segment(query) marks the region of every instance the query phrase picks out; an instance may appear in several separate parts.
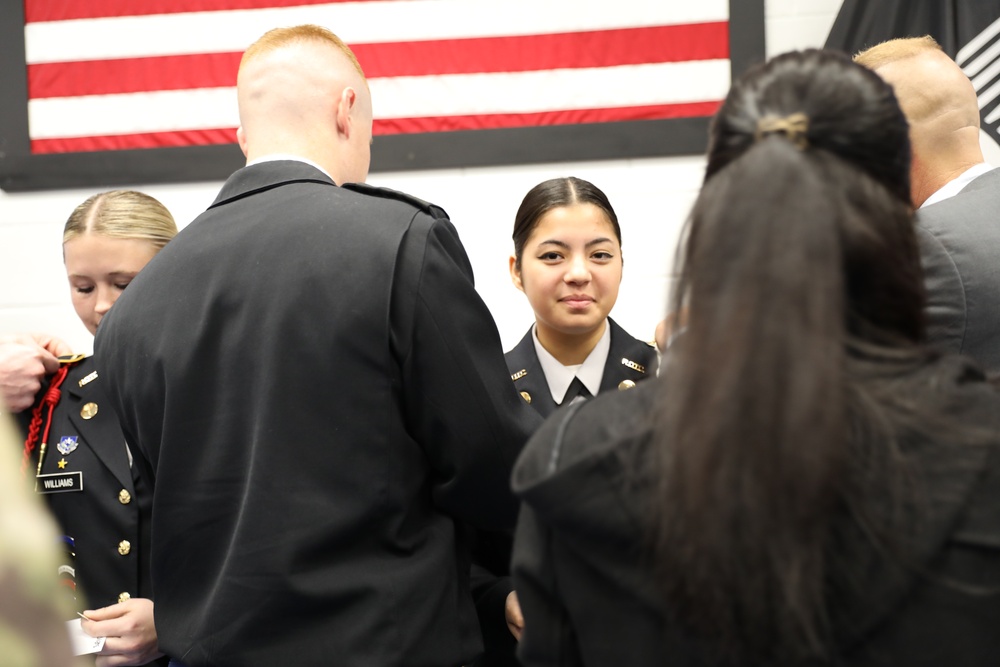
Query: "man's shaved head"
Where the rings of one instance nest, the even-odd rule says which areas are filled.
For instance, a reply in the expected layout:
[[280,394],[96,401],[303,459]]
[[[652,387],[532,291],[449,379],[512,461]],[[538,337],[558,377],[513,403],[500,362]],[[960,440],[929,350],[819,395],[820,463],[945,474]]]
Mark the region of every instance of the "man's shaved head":
[[891,85],[910,126],[914,164],[912,179],[914,204],[918,206],[938,188],[970,167],[983,161],[979,140],[980,115],[976,92],[970,80],[956,63],[944,52],[932,37],[892,39],[859,53],[854,58],[856,62],[874,71]]
[[236,81],[241,125],[238,135],[241,145],[249,160],[277,153],[289,153],[310,159],[324,167],[338,184],[349,181],[364,181],[369,167],[372,116],[370,95],[365,77],[360,65],[350,48],[332,32],[319,26],[305,25],[269,31],[245,51]]

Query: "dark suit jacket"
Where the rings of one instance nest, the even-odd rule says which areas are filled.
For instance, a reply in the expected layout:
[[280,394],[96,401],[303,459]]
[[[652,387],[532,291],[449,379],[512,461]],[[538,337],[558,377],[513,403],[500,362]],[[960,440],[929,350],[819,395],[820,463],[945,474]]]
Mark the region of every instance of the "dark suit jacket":
[[[608,318],[611,334],[610,348],[601,383],[599,393],[619,389],[621,383],[626,381],[634,383],[656,375],[657,365],[657,356],[655,348],[631,336],[612,320]],[[531,404],[543,417],[547,417],[559,407],[553,399],[535,350],[531,328],[515,347],[505,355],[507,366],[516,387],[523,397],[528,394]]]
[[518,510],[507,485],[513,460],[539,420],[522,402],[506,377],[496,325],[473,286],[472,268],[445,211],[403,194],[365,186],[336,187],[323,173],[304,163],[283,160],[242,168],[227,181],[213,205],[166,246],[127,289],[97,331],[97,358],[104,360],[127,436],[155,475],[153,573],[161,647],[188,665],[460,665],[472,659],[482,647],[468,585],[468,552],[456,520],[498,529],[511,526]]
[[995,169],[976,178],[955,196],[918,210],[916,214],[917,228],[927,291],[928,341],[946,351],[971,356],[990,372],[1000,372],[1000,214],[1000,169]]
[[[148,482],[140,477],[136,466],[130,469],[124,436],[104,391],[105,378],[93,376],[95,367],[91,356],[72,367],[61,387],[61,398],[55,409],[40,479],[36,481],[36,490],[42,494],[64,533],[73,539],[75,556],[72,560],[78,592],[77,609],[104,607],[118,602],[122,596],[152,598],[149,569],[150,517],[152,497]],[[40,447],[35,448],[30,466],[33,474],[36,469]],[[21,414],[23,427],[30,421],[31,410]],[[73,486],[62,486],[55,481],[70,479]],[[66,453],[59,452],[61,440]]]
[[[658,411],[659,388],[651,381],[632,391],[605,395],[572,407],[545,423],[525,448],[513,475],[514,490],[524,500],[515,539],[513,573],[526,624],[518,652],[525,666],[634,667],[706,667],[714,664],[711,644],[694,639],[668,619],[650,550],[651,518],[670,510],[659,505],[649,416]],[[852,568],[853,586],[831,583],[829,611],[833,637],[833,660],[801,663],[865,667],[961,665],[965,667],[992,667],[1000,654],[1000,635],[995,631],[1000,617],[1000,564],[1000,396],[965,361],[951,357],[919,369],[894,386],[902,401],[918,392],[931,392],[954,409],[953,417],[961,423],[982,425],[991,436],[983,445],[957,444],[949,433],[940,439],[908,433],[897,444],[907,465],[908,483],[918,494],[922,521],[905,524],[917,528],[901,556],[873,548],[862,529],[845,530],[839,535],[860,540],[849,547],[836,539],[831,544],[864,561]]]

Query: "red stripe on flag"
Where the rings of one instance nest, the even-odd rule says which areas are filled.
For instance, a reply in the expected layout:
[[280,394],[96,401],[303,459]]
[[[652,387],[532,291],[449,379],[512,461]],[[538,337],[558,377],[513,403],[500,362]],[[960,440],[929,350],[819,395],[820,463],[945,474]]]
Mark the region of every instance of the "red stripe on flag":
[[[522,114],[496,114],[375,120],[374,133],[381,136],[397,134],[562,125],[711,116],[720,106],[719,100],[691,103],[596,109],[567,110]],[[234,143],[235,128],[212,129],[153,133],[31,140],[32,154],[67,153],[224,144]]]
[[663,119],[712,116],[718,109],[721,101],[703,102],[595,109],[578,109],[518,114],[490,114],[480,115],[391,119],[376,120],[374,124],[374,134],[379,135],[470,130],[480,130],[537,126],[547,126]]
[[71,62],[30,65],[28,69],[28,87],[29,99],[146,92],[234,86],[242,53],[215,53],[178,56]]
[[259,9],[365,1],[372,0],[24,0],[25,23],[65,20],[196,12]]
[[31,139],[31,154],[73,153],[99,151],[110,151],[136,149],[147,149],[235,143],[236,128],[218,128],[181,131],[116,135],[42,139]]
[[[725,21],[699,24],[528,36],[372,44],[361,44],[352,47],[369,78],[408,76],[513,72],[575,68],[593,68],[640,64],[729,58],[729,30]],[[36,64],[28,67],[29,99],[234,86],[241,53],[216,53],[148,58]]]

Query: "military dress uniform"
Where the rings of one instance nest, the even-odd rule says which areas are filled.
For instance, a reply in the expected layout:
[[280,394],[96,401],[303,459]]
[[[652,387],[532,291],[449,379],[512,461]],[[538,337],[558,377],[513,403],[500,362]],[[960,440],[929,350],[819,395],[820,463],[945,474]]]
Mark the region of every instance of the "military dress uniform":
[[[634,387],[636,383],[650,377],[655,377],[657,368],[657,355],[654,345],[634,338],[609,317],[608,322],[611,332],[610,350],[605,365],[599,393],[614,390],[624,390]],[[559,407],[553,399],[535,349],[532,326],[514,349],[504,355],[513,381],[523,399],[533,407],[546,418]]]
[[255,163],[232,174],[211,207],[177,235],[138,275],[102,322],[95,341],[96,357],[138,464],[156,472],[152,565],[157,588],[156,621],[161,648],[186,664],[218,667],[273,664],[403,667],[469,664],[482,649],[468,583],[468,548],[461,525],[513,530],[518,506],[508,487],[513,461],[541,419],[518,396],[506,374],[498,331],[473,282],[472,267],[452,223],[442,209],[402,193],[363,185],[338,186],[318,168],[292,158]]
[[[116,416],[106,399],[91,356],[83,359],[82,355],[59,360],[70,369],[59,389],[61,395],[54,408],[46,445],[36,444],[32,453],[27,474],[36,474],[35,489],[46,501],[64,534],[67,561],[60,571],[64,583],[72,589],[75,582],[78,609],[103,607],[135,597],[151,598],[149,568],[150,512],[153,498],[146,482],[130,464],[130,456]],[[34,409],[20,415],[25,427]]]
[[[509,565],[512,549],[512,534],[500,531],[477,531],[473,560],[473,590],[485,646],[485,654],[475,663],[475,667],[512,667],[519,664],[514,655],[516,642],[506,626],[504,612],[507,595],[514,589],[509,574]],[[630,389],[638,382],[656,375],[658,358],[654,345],[635,339],[609,317],[610,345],[598,393]],[[560,407],[553,398],[535,349],[532,326],[517,345],[505,357],[511,378],[524,401],[537,410],[543,417],[547,417]],[[568,394],[574,391],[572,384]]]

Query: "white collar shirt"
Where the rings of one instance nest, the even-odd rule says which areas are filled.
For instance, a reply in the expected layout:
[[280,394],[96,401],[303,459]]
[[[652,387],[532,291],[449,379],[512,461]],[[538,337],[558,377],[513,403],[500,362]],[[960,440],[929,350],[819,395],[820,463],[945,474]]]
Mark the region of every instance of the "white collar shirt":
[[956,195],[970,183],[975,179],[991,170],[992,166],[985,162],[976,165],[967,170],[957,177],[947,183],[924,201],[919,208],[923,208],[930,205],[947,199]]
[[532,330],[532,339],[536,353],[553,399],[557,405],[561,404],[572,381],[577,377],[593,396],[597,396],[603,377],[604,368],[610,351],[610,327],[606,319],[604,333],[594,348],[582,364],[565,366],[543,347],[537,337],[536,325]]

